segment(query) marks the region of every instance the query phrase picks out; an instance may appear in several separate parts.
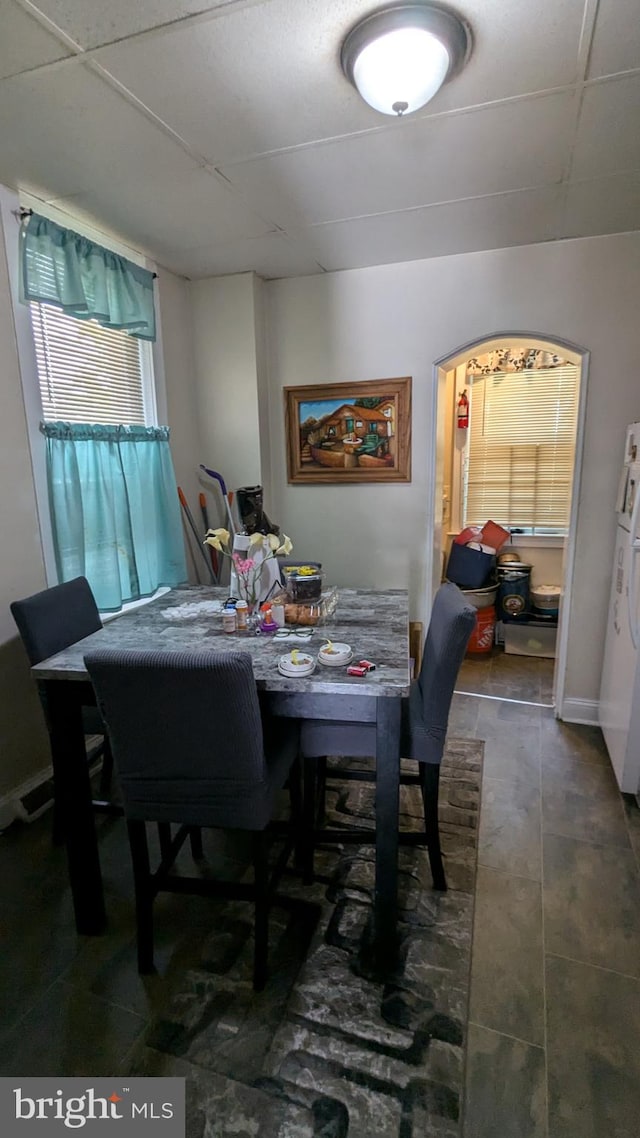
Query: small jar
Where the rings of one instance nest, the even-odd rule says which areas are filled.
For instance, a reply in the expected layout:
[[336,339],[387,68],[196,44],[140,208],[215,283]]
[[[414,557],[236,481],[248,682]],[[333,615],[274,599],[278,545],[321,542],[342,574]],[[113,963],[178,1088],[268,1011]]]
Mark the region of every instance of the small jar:
[[239,600],[236,604],[235,612],[236,620],[236,631],[246,631],[248,627],[248,605],[247,601]]
[[323,578],[324,574],[320,571],[310,569],[305,573],[300,571],[290,574],[287,581],[287,590],[295,603],[306,603],[310,601],[318,600],[321,596]]
[[222,619],[222,625],[224,633],[234,633],[236,630],[236,611],[235,607],[227,607],[223,610]]

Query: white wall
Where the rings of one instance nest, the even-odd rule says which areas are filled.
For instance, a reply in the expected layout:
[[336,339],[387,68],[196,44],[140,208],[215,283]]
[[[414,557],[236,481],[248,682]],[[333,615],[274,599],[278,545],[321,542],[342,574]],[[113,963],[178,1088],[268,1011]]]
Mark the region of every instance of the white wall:
[[242,486],[259,484],[262,480],[260,423],[260,402],[258,384],[256,280],[252,273],[198,281],[191,284],[197,407],[199,419],[199,441],[201,449],[197,461],[221,473],[229,490]]
[[[595,702],[598,696],[614,531],[613,509],[625,423],[640,417],[640,385],[636,373],[640,356],[640,233],[634,233],[455,256],[268,283],[266,287],[272,456],[270,494],[273,512],[305,556],[322,558],[331,580],[339,584],[410,587],[412,618],[423,619],[426,606],[425,535],[431,500],[429,445],[432,425],[433,361],[449,356],[469,341],[519,330],[571,341],[592,353],[586,411],[584,466],[580,491],[575,575],[566,689],[567,697]],[[370,486],[309,486],[287,484],[282,386],[413,375],[413,480],[410,485]]]
[[[48,741],[44,727],[36,689],[31,679],[27,659],[9,610],[9,603],[43,589],[46,584],[21,384],[3,230],[0,223],[0,358],[2,362],[0,385],[0,480],[4,491],[0,499],[0,531],[2,535],[2,555],[0,559],[0,800],[12,789],[49,763]],[[0,826],[4,820],[4,812],[0,803]],[[6,224],[16,224],[9,213]]]
[[[160,268],[157,279],[159,320],[158,325],[160,353],[153,352],[157,379],[164,388],[165,415],[160,412],[160,421],[171,426],[170,442],[178,486],[182,488],[199,530],[202,526],[198,498],[201,487],[198,477],[198,466],[200,450],[193,332],[189,282]],[[183,516],[183,527],[188,554],[187,564],[191,582],[208,581],[206,570],[196,549],[193,536]]]

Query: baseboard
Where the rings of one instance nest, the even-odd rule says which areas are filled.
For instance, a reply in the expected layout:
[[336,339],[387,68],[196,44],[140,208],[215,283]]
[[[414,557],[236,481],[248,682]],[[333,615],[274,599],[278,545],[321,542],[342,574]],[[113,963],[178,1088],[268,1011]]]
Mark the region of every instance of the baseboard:
[[572,723],[596,726],[599,726],[599,705],[598,701],[575,698],[566,698],[563,703],[561,717],[562,721]]
[[33,821],[48,809],[52,804],[52,794],[48,793],[48,787],[52,779],[52,767],[50,765],[32,776],[0,798],[0,830],[4,830],[16,820]]
[[[0,832],[17,820],[25,822],[33,822],[53,805],[53,770],[51,765],[42,769],[0,798]],[[98,749],[102,743],[102,736],[93,735],[84,737],[90,762],[93,751]],[[100,758],[91,765],[92,776],[101,770],[102,759]]]

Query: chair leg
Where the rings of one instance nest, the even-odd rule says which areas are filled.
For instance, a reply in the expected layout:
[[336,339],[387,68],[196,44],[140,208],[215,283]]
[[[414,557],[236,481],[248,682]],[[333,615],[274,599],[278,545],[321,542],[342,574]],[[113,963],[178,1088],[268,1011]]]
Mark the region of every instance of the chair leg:
[[157,827],[161,854],[161,858],[164,862],[169,859],[171,855],[171,824],[166,822],[158,822]]
[[153,893],[151,887],[151,875],[145,822],[140,820],[130,820],[127,824],[134,876],[136,920],[138,970],[140,974],[147,974],[154,971],[153,949]]
[[318,768],[318,761],[314,758],[305,758],[303,768],[303,803],[301,849],[301,855],[300,859],[303,873],[303,884],[308,885],[312,884],[314,879],[314,832],[316,821],[316,795]]
[[54,783],[54,797],[53,808],[52,831],[52,841],[53,845],[58,846],[64,844],[65,839],[65,835],[60,804],[56,793],[55,782]]
[[302,823],[303,813],[303,800],[300,758],[296,759],[290,770],[288,784],[290,804],[291,822],[294,833],[294,853],[295,863],[298,868],[302,868],[304,864],[304,828]]
[[105,733],[101,773],[99,787],[99,797],[102,801],[110,799],[113,773],[113,757],[108,736]]
[[318,825],[322,825],[325,820],[326,810],[326,792],[327,770],[327,758],[323,756],[316,759],[316,819]]
[[269,884],[269,867],[268,860],[269,844],[265,831],[253,834],[253,852],[255,893],[254,916],[254,956],[253,987],[255,991],[260,991],[264,988],[267,978],[268,948]]
[[202,832],[200,827],[193,827],[189,829],[189,837],[192,856],[195,861],[204,859],[202,837]]
[[440,766],[436,764],[424,764],[419,764],[425,823],[427,846],[434,888],[441,891],[447,891],[447,886],[442,857],[438,821],[438,805]]

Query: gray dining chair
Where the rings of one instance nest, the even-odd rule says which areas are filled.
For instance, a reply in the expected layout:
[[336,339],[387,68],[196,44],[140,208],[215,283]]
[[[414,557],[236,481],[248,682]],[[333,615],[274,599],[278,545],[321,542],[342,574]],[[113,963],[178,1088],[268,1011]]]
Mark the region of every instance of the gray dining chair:
[[[250,654],[239,651],[202,653],[110,650],[89,651],[84,660],[109,732],[124,804],[134,876],[139,972],[153,971],[153,901],[159,891],[199,893],[253,900],[255,916],[254,989],[263,988],[267,976],[268,914],[280,876],[295,844],[300,817],[299,727],[297,721],[262,717]],[[171,870],[186,836],[207,827],[251,832],[254,876],[253,884],[221,882],[208,877],[181,876]],[[278,794],[288,781],[291,798],[291,819],[285,827],[285,843],[273,869],[269,865],[269,847],[282,828],[272,821]],[[174,837],[170,832],[156,869],[152,870],[146,832],[147,822],[180,826]]]
[[[25,648],[31,667],[80,641],[103,627],[95,599],[87,579],[82,576],[41,591],[29,597],[11,603],[10,609]],[[110,801],[113,764],[106,729],[94,702],[82,708],[84,736],[100,736],[103,740],[97,745],[92,745],[87,752],[88,762],[94,763],[102,756],[102,767],[98,798],[92,804],[97,811],[122,815],[122,807]],[[56,783],[54,774],[54,814],[53,833],[54,841],[59,842],[64,838],[60,816],[60,806],[56,793]],[[38,691],[48,731],[50,726],[45,687],[39,682]]]
[[[419,675],[411,684],[409,695],[402,703],[400,753],[402,758],[415,760],[418,765],[418,774],[402,774],[401,784],[419,784],[422,794],[425,828],[423,833],[400,832],[400,842],[427,845],[434,887],[446,891],[446,879],[442,859],[438,821],[438,803],[440,768],[447,734],[449,713],[456,680],[476,618],[476,609],[468,603],[457,585],[445,582],[438,590],[434,599]],[[340,841],[375,842],[375,834],[366,830],[324,830],[316,828],[316,819],[324,815],[324,792],[327,778],[351,778],[375,780],[375,771],[352,770],[342,767],[327,769],[327,756],[365,758],[375,756],[376,734],[375,724],[362,725],[330,721],[310,720],[301,724],[301,752],[304,763],[304,810],[305,820],[303,852],[306,880],[313,876],[313,839]]]

